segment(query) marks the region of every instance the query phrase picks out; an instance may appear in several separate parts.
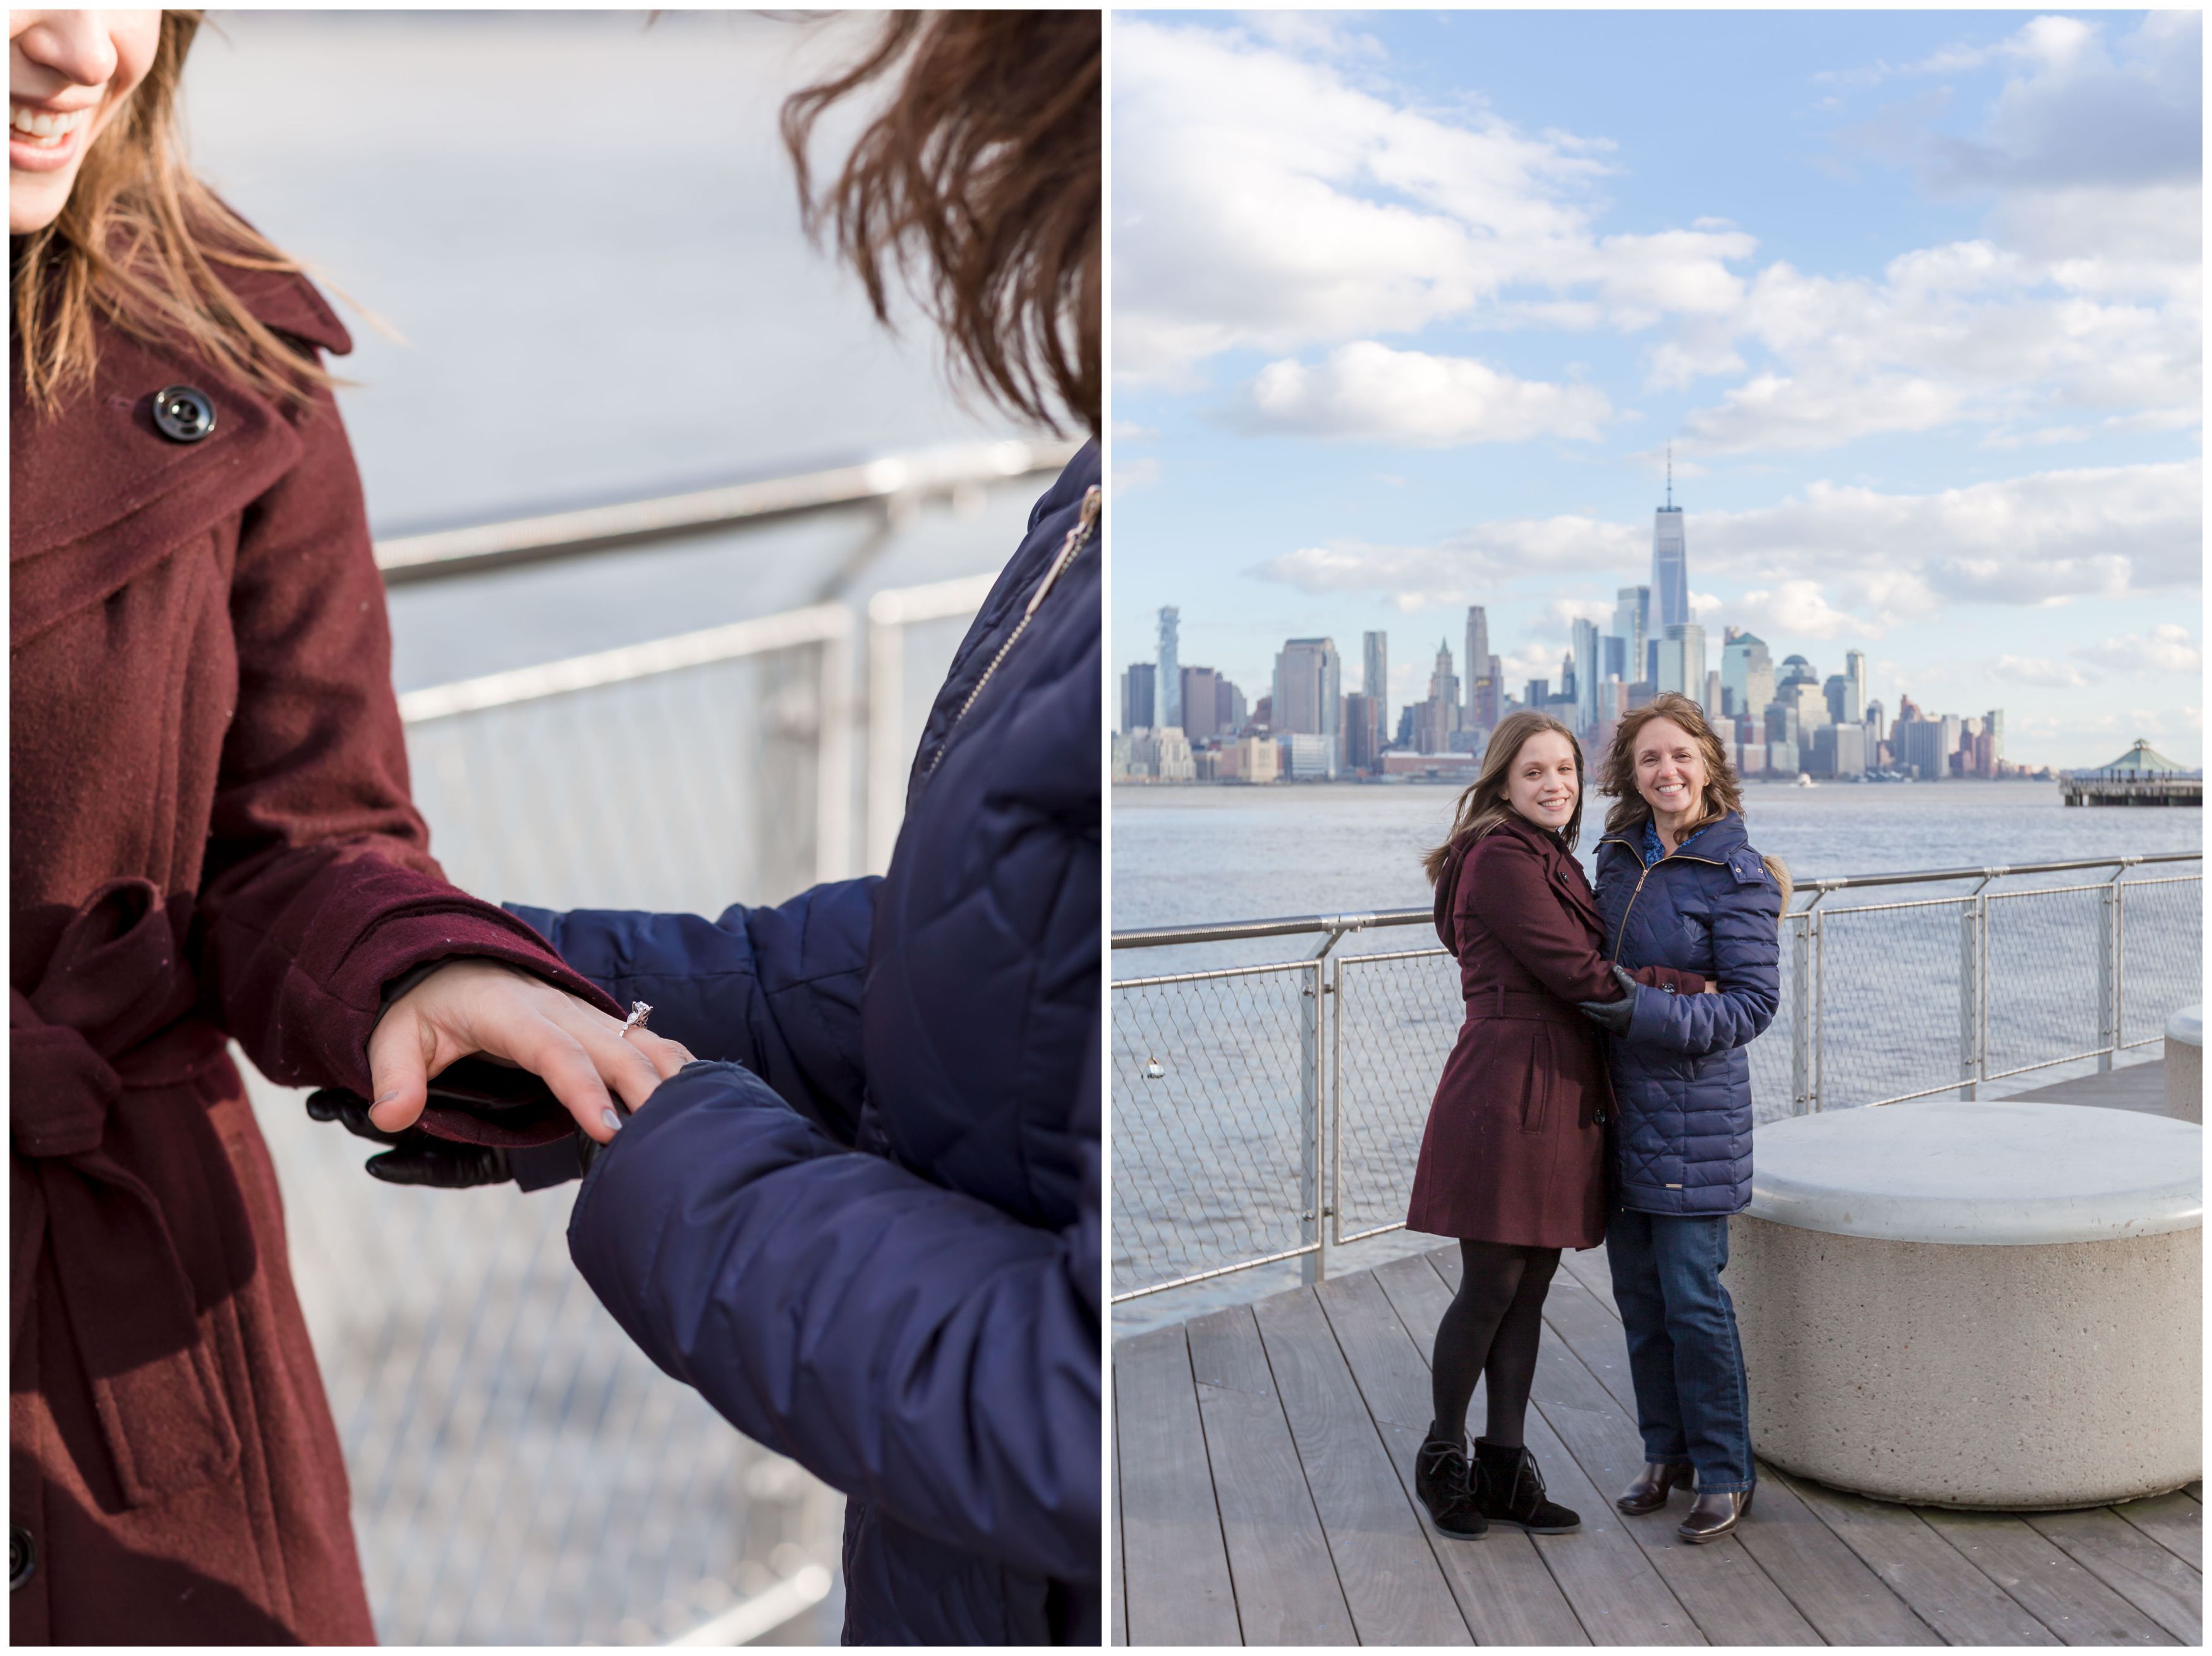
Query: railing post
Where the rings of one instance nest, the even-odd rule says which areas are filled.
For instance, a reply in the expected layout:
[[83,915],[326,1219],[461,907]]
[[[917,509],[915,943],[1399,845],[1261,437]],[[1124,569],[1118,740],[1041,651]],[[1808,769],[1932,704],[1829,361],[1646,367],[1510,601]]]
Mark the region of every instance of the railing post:
[[2114,877],[2114,902],[2112,927],[2112,1021],[2115,1055],[2124,1041],[2124,886],[2120,880],[2125,870],[2124,867]]
[[1301,1256],[1301,1280],[1308,1287],[1325,1278],[1327,1240],[1322,1212],[1323,1120],[1322,1077],[1321,1061],[1325,984],[1324,962],[1317,958],[1311,962],[1311,975],[1302,992],[1310,1003],[1307,1016],[1301,1020],[1301,1245],[1311,1245],[1316,1251]]
[[1328,1187],[1329,1194],[1324,1214],[1327,1243],[1340,1246],[1342,1233],[1342,1201],[1343,1107],[1341,1087],[1344,1008],[1343,957],[1332,958],[1329,985],[1330,1008],[1329,1039]]
[[1812,940],[1814,911],[1808,909],[1791,916],[1792,983],[1791,1021],[1793,1113],[1804,1114],[1818,1108],[1814,1065],[1815,988]]
[[2122,963],[2119,949],[2120,903],[2119,879],[2125,867],[2117,870],[2102,889],[2099,945],[2096,951],[2098,1040],[2100,1051],[2096,1060],[2099,1074],[2111,1071],[2120,1040],[2118,1007]]
[[1960,1099],[1970,1101],[1977,1097],[1977,1083],[1984,1066],[1980,1012],[1984,971],[1985,900],[1978,890],[1962,905],[1960,939]]

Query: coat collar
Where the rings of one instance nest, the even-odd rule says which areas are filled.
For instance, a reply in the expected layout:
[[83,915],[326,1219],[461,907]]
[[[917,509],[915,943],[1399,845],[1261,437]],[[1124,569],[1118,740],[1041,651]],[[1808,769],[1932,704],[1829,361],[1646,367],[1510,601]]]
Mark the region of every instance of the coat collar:
[[[11,647],[17,647],[83,605],[102,600],[196,535],[244,509],[296,462],[301,446],[289,414],[262,393],[175,348],[151,345],[102,320],[96,324],[98,358],[93,383],[48,415],[32,410],[24,394],[19,358],[11,362],[9,548]],[[318,348],[340,351],[350,346],[344,330],[304,278],[242,271],[233,289],[262,321]],[[181,383],[204,391],[217,409],[216,429],[198,443],[179,444],[161,435],[151,416],[155,393]],[[325,398],[304,417],[336,417]]]
[[[1747,832],[1740,811],[1730,811],[1698,830],[1694,839],[1676,852],[1686,859],[1727,864],[1739,852],[1748,847]],[[1641,828],[1624,834],[1607,834],[1601,844],[1620,844],[1641,863]]]
[[[1511,831],[1539,852],[1552,885],[1566,906],[1583,919],[1594,937],[1602,934],[1603,922],[1587,877],[1557,835],[1510,811],[1492,834]],[[1436,928],[1446,949],[1456,954],[1455,917],[1456,889],[1463,867],[1480,840],[1470,840],[1457,851],[1444,878],[1437,885],[1433,912]]]

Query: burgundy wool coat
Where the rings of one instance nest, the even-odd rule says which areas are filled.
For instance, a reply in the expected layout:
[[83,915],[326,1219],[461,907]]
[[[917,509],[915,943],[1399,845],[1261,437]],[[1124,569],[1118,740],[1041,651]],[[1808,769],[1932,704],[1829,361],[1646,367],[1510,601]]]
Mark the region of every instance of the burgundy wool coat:
[[[1459,962],[1466,1017],[1433,1098],[1413,1182],[1407,1225],[1419,1233],[1528,1247],[1589,1249],[1602,1241],[1605,1229],[1605,1115],[1610,1098],[1601,1031],[1577,1009],[1577,1001],[1618,999],[1621,992],[1601,952],[1602,932],[1594,895],[1583,870],[1555,835],[1515,814],[1459,851],[1437,886],[1437,935]],[[1686,985],[1687,974],[1647,972],[1646,980]]]
[[[182,351],[155,349],[104,326],[95,382],[50,416],[27,406],[17,357],[11,375],[10,1527],[20,1580],[10,1590],[15,1642],[359,1643],[374,1639],[350,1528],[346,1471],[289,1271],[281,1198],[226,1038],[277,1083],[370,1089],[365,1048],[386,983],[425,961],[463,954],[509,960],[613,1010],[523,924],[443,881],[410,797],[384,606],[356,471],[333,400],[284,407]],[[234,289],[268,325],[324,351],[348,349],[345,331],[303,279],[238,276]],[[166,437],[150,416],[153,392],[183,383],[204,391],[216,410],[213,433],[189,444]]]

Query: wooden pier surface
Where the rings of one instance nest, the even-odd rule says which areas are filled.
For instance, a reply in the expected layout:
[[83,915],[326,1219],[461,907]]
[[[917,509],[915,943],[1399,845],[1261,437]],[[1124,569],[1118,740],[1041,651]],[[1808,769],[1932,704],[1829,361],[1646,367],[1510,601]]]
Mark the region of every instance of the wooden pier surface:
[[1582,1514],[1579,1534],[1535,1538],[1499,1528],[1473,1542],[1438,1536],[1413,1500],[1411,1465],[1430,1416],[1428,1351],[1435,1326],[1457,1283],[1457,1251],[1448,1247],[1130,1338],[1115,1344],[1112,1636],[1116,1644],[2085,1645],[2202,1643],[2202,1487],[2150,1500],[2075,1513],[1964,1513],[1875,1502],[1761,1466],[1754,1507],[1735,1537],[1692,1548],[1674,1536],[1687,1499],[1642,1520],[1622,1517],[1609,1499],[1642,1464],[1622,1336],[1601,1250],[1565,1255],[1547,1304],[1546,1337],[1527,1435],[1553,1496]]

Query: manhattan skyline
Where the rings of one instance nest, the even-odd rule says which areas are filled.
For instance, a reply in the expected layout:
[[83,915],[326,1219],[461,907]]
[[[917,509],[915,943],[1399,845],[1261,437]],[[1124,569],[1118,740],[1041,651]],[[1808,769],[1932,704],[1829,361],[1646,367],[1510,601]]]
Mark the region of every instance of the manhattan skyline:
[[[1607,14],[1601,30],[1577,15],[1117,16],[1115,200],[1115,660],[1148,656],[1153,611],[1173,603],[1210,665],[1247,688],[1266,685],[1283,639],[1389,631],[1393,707],[1423,696],[1437,637],[1459,640],[1465,605],[1483,604],[1507,683],[1555,676],[1579,620],[1609,633],[1619,586],[1647,584],[1670,440],[1689,550],[1686,603],[1714,662],[1725,623],[1831,664],[1859,649],[1889,702],[2008,710],[2012,749],[2057,766],[2100,763],[2141,734],[2185,762],[2201,763],[2197,16],[2192,14]],[[1193,124],[1235,136],[1193,164]]]

